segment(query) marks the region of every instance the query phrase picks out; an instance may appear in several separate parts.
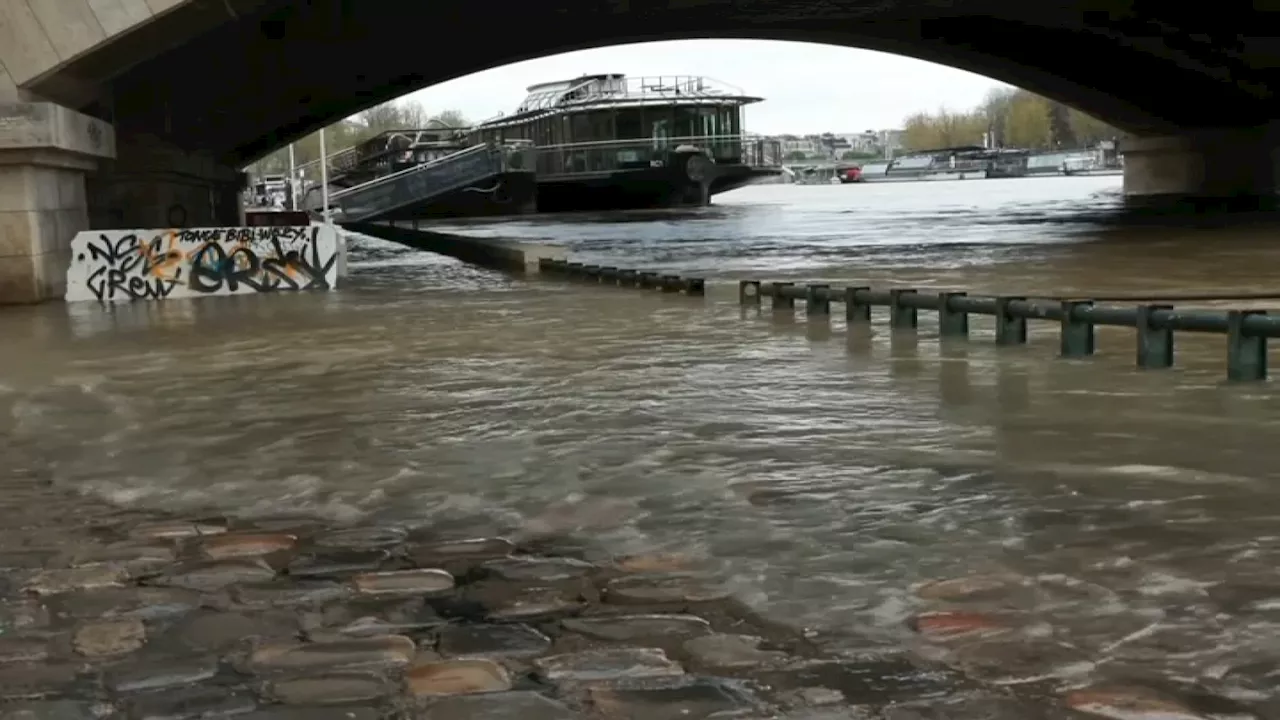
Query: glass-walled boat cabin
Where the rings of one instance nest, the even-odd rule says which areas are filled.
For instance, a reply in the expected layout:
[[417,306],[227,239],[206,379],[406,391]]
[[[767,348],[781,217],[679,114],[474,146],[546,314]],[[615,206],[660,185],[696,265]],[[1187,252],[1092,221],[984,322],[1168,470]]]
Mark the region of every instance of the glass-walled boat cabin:
[[698,147],[723,164],[750,163],[754,154],[751,140],[742,136],[742,106],[760,101],[703,77],[628,77],[616,75],[585,76],[572,80],[530,86],[528,96],[513,115],[477,126],[472,135],[473,142],[531,142],[537,149],[539,176],[660,167],[670,152],[684,146]]

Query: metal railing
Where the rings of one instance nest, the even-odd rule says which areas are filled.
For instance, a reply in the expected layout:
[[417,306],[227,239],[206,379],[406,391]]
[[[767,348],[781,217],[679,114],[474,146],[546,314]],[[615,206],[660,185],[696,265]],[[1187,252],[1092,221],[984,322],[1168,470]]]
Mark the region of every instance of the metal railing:
[[739,282],[739,304],[759,306],[762,297],[770,297],[773,308],[783,312],[794,311],[796,299],[805,301],[806,315],[821,322],[829,318],[831,303],[844,303],[848,324],[869,323],[873,307],[887,307],[891,328],[912,331],[917,327],[919,310],[937,311],[940,337],[966,339],[969,332],[969,315],[986,315],[995,317],[995,340],[998,345],[1023,345],[1028,339],[1028,319],[1058,322],[1062,358],[1084,358],[1096,353],[1095,332],[1097,326],[1133,327],[1136,331],[1136,363],[1139,368],[1170,368],[1174,363],[1174,331],[1222,334],[1227,338],[1227,379],[1242,382],[1267,378],[1267,338],[1280,337],[1280,316],[1269,316],[1265,310],[1181,311],[1168,304],[1143,304],[1129,307],[1100,305],[1088,299],[1055,300],[1008,296],[970,296],[963,292],[922,293],[912,289],[875,290],[869,287],[834,288],[819,283],[800,287],[788,282],[763,283],[749,280]]
[[732,135],[717,135],[599,141],[536,147],[537,171],[540,177],[609,172],[617,170],[662,167],[669,159],[672,152],[683,146],[691,146],[704,151],[719,164],[743,164],[753,167],[770,168],[781,167],[782,160],[781,145],[779,141],[754,136]]
[[622,100],[634,101],[711,98],[745,97],[744,91],[739,87],[707,77],[687,75],[653,76],[591,78],[575,84],[534,89],[517,107],[516,114],[544,110],[576,103]]
[[404,207],[465,187],[506,171],[530,171],[532,164],[532,148],[507,145],[483,144],[337,192],[330,197],[330,202],[341,211],[339,221],[352,222],[372,220]]

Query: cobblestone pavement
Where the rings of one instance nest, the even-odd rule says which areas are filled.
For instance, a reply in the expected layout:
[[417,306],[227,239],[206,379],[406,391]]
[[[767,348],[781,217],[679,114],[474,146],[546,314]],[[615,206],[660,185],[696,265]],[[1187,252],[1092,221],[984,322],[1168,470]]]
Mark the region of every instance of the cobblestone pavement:
[[[114,718],[152,720],[235,717],[244,720],[372,720],[388,718],[439,720],[650,720],[791,718],[795,720],[971,718],[1243,718],[1256,716],[1221,696],[1188,695],[1143,684],[1074,686],[1024,675],[1059,655],[1029,634],[992,645],[1013,626],[995,614],[941,610],[918,615],[912,624],[926,645],[964,649],[934,663],[927,652],[866,650],[851,637],[822,637],[767,622],[739,603],[696,563],[677,555],[648,555],[587,562],[566,537],[523,543],[451,530],[382,526],[331,528],[305,518],[235,519],[149,516],[59,495],[33,478],[5,498],[0,548],[0,719],[9,720]],[[970,577],[935,583],[919,589],[920,596],[954,602],[993,591],[1008,592],[1015,579]],[[53,502],[60,510],[58,527],[20,510]]]

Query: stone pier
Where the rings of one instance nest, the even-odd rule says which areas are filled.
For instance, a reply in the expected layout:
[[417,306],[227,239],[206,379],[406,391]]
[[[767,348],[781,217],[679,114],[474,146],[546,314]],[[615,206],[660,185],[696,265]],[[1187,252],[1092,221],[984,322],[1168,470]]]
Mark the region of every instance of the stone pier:
[[101,160],[116,157],[115,131],[110,124],[50,102],[18,102],[0,102],[0,304],[33,303],[62,296],[72,237],[90,227],[85,174],[95,169]]
[[1124,153],[1124,190],[1126,202],[1132,206],[1193,212],[1209,210],[1254,210],[1271,209],[1276,206],[1277,176],[1277,150],[1280,145],[1280,127],[1273,125],[1255,128],[1201,131],[1173,137],[1135,138],[1122,142],[1120,150]]

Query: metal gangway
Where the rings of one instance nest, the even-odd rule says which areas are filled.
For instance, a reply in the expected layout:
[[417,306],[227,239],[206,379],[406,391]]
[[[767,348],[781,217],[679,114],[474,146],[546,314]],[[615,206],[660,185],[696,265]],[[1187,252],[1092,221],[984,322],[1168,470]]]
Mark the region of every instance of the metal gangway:
[[[376,221],[413,205],[491,180],[505,172],[533,172],[533,164],[526,148],[493,144],[480,144],[331,194],[329,200],[333,220],[339,224]],[[311,192],[308,210],[318,213],[319,209],[315,204],[319,194]]]

